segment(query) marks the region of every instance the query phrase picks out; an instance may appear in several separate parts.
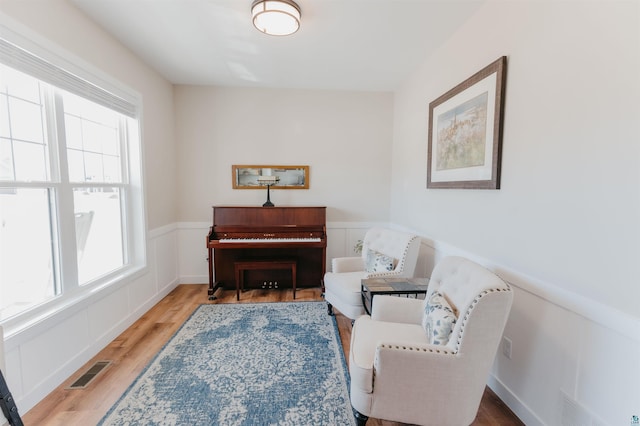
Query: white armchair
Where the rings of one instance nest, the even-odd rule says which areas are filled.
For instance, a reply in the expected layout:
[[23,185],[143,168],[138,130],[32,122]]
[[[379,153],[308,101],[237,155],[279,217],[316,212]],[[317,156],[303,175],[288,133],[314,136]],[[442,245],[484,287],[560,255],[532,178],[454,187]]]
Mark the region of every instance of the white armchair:
[[497,350],[512,303],[513,294],[509,286],[493,273],[475,263],[461,257],[447,257],[438,263],[432,273],[427,294],[424,300],[377,295],[371,317],[365,315],[356,319],[352,332],[349,359],[351,401],[358,424],[363,426],[369,417],[419,425],[469,425],[475,419],[489,372]]
[[414,235],[389,229],[376,227],[368,230],[364,237],[361,256],[337,258],[332,259],[332,272],[327,272],[324,277],[324,297],[328,304],[328,313],[333,315],[333,307],[337,308],[341,313],[353,320],[364,313],[361,295],[361,280],[366,278],[383,277],[413,277],[417,263],[420,246],[420,238]]

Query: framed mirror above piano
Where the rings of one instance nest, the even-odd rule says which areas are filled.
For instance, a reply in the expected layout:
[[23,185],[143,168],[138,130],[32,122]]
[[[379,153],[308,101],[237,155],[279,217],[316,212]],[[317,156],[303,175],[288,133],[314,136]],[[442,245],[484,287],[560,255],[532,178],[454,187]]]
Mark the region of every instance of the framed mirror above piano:
[[278,178],[277,183],[273,183],[273,187],[279,189],[309,189],[309,165],[291,165],[287,166],[279,165],[232,165],[232,183],[233,189],[263,189],[259,179],[260,177],[273,176]]

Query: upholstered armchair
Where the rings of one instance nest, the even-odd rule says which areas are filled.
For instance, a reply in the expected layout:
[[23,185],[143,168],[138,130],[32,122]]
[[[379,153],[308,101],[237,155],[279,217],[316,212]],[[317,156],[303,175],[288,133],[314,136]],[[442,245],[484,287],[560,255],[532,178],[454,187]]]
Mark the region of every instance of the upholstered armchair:
[[333,307],[337,308],[342,314],[353,320],[365,313],[361,296],[361,280],[366,278],[385,277],[413,277],[417,262],[420,246],[420,239],[416,235],[384,228],[376,227],[368,230],[364,237],[361,256],[357,257],[345,257],[332,259],[332,272],[327,272],[324,277],[324,297],[328,304],[328,313],[333,315]]
[[433,270],[425,300],[378,295],[371,316],[363,315],[356,320],[352,330],[349,359],[351,382],[350,397],[358,425],[364,425],[369,417],[419,425],[468,425],[474,421],[511,306],[513,294],[508,284],[491,272],[475,263],[461,257],[445,257]]

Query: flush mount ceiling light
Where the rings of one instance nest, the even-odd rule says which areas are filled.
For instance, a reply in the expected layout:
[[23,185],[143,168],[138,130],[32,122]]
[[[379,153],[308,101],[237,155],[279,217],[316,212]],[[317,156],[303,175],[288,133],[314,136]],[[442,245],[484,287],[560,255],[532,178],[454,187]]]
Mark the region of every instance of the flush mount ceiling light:
[[273,35],[289,35],[294,33],[299,29],[301,14],[299,6],[294,2],[290,0],[255,0],[252,5],[251,9],[253,24],[258,30],[266,34]]

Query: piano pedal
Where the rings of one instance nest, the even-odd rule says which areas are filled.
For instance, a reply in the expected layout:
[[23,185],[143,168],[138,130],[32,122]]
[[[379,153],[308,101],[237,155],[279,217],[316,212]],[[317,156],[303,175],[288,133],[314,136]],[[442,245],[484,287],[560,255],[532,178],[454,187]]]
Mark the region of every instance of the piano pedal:
[[268,282],[264,281],[260,286],[260,289],[266,290],[273,289],[280,289],[279,284],[277,281],[273,282]]

